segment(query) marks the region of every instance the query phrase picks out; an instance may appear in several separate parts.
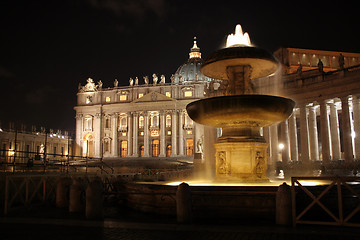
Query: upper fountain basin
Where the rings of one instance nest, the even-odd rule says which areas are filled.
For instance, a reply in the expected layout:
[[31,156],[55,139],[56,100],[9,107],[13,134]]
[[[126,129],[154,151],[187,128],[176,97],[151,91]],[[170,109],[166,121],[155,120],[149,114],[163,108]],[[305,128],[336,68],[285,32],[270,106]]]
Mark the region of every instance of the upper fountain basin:
[[291,115],[295,103],[293,100],[277,96],[263,95],[235,95],[231,96],[225,96],[202,99],[188,104],[186,109],[190,118],[196,122],[205,125],[207,125],[219,128],[241,128],[264,127],[284,121]]
[[250,78],[254,79],[267,76],[274,73],[278,67],[278,61],[268,52],[260,48],[248,46],[238,45],[240,46],[235,46],[221,49],[214,52],[205,59],[200,69],[203,74],[209,77],[216,79],[229,80],[228,78],[226,68],[232,66],[247,65],[251,66],[252,70]]

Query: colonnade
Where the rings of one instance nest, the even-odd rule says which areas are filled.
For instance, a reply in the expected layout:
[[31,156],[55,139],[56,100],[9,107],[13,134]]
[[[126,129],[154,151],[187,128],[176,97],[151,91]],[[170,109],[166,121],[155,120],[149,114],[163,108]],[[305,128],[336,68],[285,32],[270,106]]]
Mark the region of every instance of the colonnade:
[[352,95],[330,99],[326,99],[319,101],[308,103],[298,103],[291,116],[284,122],[278,125],[271,126],[267,129],[264,129],[264,135],[269,143],[270,157],[269,165],[281,161],[286,163],[287,161],[307,163],[317,161],[322,161],[322,163],[327,163],[331,161],[343,160],[346,162],[350,162],[354,160],[360,160],[360,96]]

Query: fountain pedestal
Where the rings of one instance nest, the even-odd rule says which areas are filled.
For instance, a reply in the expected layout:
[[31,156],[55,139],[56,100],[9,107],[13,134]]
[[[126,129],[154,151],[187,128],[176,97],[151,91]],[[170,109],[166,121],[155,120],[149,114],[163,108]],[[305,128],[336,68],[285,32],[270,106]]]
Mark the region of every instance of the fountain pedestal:
[[243,182],[265,182],[270,180],[266,177],[267,167],[267,157],[266,150],[269,145],[265,142],[255,142],[218,142],[214,144],[216,151],[216,180],[221,182],[226,181],[237,181],[241,180]]

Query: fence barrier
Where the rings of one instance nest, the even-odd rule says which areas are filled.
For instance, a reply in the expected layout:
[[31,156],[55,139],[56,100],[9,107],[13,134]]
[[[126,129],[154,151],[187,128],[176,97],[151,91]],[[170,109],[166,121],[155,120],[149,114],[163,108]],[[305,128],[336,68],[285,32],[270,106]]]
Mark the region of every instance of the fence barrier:
[[[360,177],[291,177],[291,184],[292,206],[293,226],[300,224],[340,225],[345,226],[360,227],[360,217],[355,215],[360,212]],[[305,181],[320,185],[314,186],[306,186]]]

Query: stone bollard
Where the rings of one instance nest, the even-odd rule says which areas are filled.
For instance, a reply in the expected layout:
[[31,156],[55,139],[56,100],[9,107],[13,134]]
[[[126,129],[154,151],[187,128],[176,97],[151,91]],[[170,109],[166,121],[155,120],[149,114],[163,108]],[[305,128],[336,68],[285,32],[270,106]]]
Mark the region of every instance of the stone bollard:
[[102,181],[99,179],[95,179],[89,183],[87,188],[86,191],[86,218],[91,220],[94,219],[103,219],[103,193],[104,191]]
[[177,221],[180,223],[191,223],[192,221],[192,199],[190,186],[187,183],[183,182],[178,186],[176,194],[176,201],[177,217]]
[[83,180],[80,178],[74,178],[71,187],[70,185],[69,200],[69,212],[81,212],[84,210],[85,206],[83,196],[84,198],[84,190],[85,192],[84,184]]
[[59,179],[59,180],[56,187],[56,207],[60,208],[64,208],[68,207],[69,202],[68,198],[69,194],[69,190],[70,180],[68,177],[63,177]]
[[291,190],[289,185],[288,185],[284,182],[283,184],[278,187],[278,190],[276,194],[276,224],[283,225],[291,225],[292,223],[292,209]]

